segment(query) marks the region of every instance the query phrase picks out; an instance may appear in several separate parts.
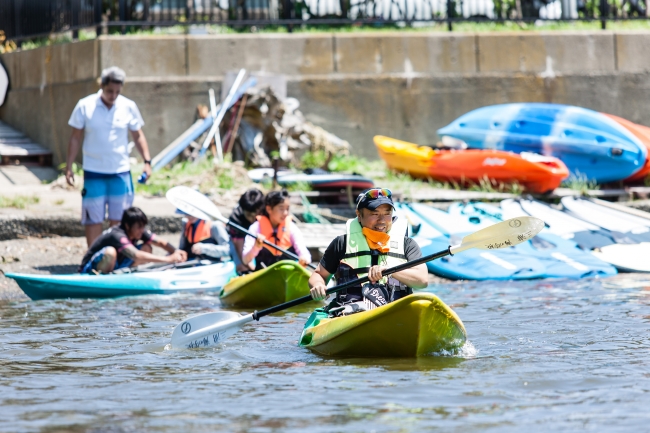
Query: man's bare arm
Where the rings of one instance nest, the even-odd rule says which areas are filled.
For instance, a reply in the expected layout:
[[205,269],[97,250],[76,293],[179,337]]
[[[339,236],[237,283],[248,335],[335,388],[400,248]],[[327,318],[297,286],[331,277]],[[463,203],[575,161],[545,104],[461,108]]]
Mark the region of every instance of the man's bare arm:
[[66,169],[65,173],[66,179],[69,185],[74,186],[74,174],[72,170],[72,166],[78,154],[82,144],[83,136],[83,129],[72,128],[72,132],[71,137],[69,141],[68,148],[68,153],[66,163]]

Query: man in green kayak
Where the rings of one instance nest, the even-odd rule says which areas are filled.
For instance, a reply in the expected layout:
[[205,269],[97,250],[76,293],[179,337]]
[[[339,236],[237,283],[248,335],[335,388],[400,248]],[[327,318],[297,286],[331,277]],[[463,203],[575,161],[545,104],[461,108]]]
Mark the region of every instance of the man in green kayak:
[[[109,273],[122,268],[131,267],[149,263],[175,263],[187,261],[187,253],[174,247],[163,239],[159,239],[147,229],[148,219],[144,213],[138,207],[132,207],[124,210],[120,225],[111,227],[100,235],[92,244],[84,256],[79,269],[79,273]],[[157,256],[152,254],[152,244],[165,250],[170,254],[166,256]]]
[[428,283],[428,273],[425,263],[385,277],[381,273],[386,269],[403,263],[421,258],[422,254],[418,244],[407,236],[408,225],[405,218],[393,216],[394,208],[391,191],[380,188],[372,188],[360,194],[357,199],[356,218],[349,220],[346,225],[346,234],[336,237],[327,248],[318,266],[309,279],[310,293],[314,300],[323,300],[326,295],[326,284],[332,275],[336,276],[337,285],[368,275],[370,282],[338,293],[327,309],[331,313],[350,313],[383,305],[411,294],[413,289],[425,288]]

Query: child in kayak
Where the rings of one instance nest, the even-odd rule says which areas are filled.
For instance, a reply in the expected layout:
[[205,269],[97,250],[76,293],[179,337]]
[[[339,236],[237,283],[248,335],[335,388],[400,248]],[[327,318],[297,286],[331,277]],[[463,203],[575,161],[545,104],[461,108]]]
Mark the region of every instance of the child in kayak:
[[[118,269],[156,262],[161,263],[175,263],[187,261],[187,252],[175,248],[163,239],[157,239],[156,235],[147,230],[148,218],[138,207],[130,207],[123,212],[120,226],[114,226],[103,232],[92,244],[84,256],[79,269],[79,273],[109,273]],[[157,256],[152,254],[152,244],[167,251],[170,255],[164,256]]]
[[181,211],[177,211],[184,215],[185,225],[180,240],[179,249],[186,252],[188,259],[215,259],[219,260],[230,255],[229,239],[224,224],[219,222],[212,222],[200,219],[184,213]]
[[[264,194],[259,190],[255,188],[251,188],[244,193],[240,198],[238,207],[234,209],[229,219],[230,222],[238,225],[248,230],[252,224],[256,222],[256,217],[262,213],[264,206]],[[229,226],[228,230],[230,238],[231,257],[235,263],[237,272],[241,274],[251,272],[254,268],[253,264],[245,265],[242,263],[244,243],[246,235],[239,230]]]
[[[326,283],[334,274],[338,285],[368,275],[371,284],[359,285],[338,293],[328,308],[330,312],[336,309],[343,310],[347,304],[360,303],[366,305],[370,302],[375,306],[383,305],[411,294],[414,288],[425,288],[428,283],[428,272],[425,264],[421,264],[386,277],[381,274],[386,269],[403,263],[421,258],[421,251],[414,239],[407,237],[407,221],[402,217],[393,217],[394,207],[390,190],[379,188],[373,188],[360,194],[357,200],[356,218],[346,222],[346,234],[336,237],[327,248],[319,264],[309,279],[312,299],[321,300],[326,297]],[[353,307],[350,312],[358,311]]]
[[257,217],[257,221],[250,226],[249,231],[253,234],[258,235],[256,239],[250,236],[246,237],[243,250],[243,264],[248,265],[254,258],[256,262],[255,270],[259,270],[269,266],[285,258],[280,251],[264,244],[265,239],[281,248],[289,251],[297,255],[302,266],[308,265],[311,261],[311,255],[304,242],[303,236],[298,227],[292,220],[289,210],[290,206],[289,195],[286,190],[269,192],[265,199],[265,205],[262,215]]

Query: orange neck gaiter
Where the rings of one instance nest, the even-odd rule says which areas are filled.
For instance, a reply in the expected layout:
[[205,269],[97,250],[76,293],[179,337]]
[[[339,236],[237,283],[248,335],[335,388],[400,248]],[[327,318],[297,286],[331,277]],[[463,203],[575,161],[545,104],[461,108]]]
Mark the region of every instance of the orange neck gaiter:
[[364,227],[362,228],[362,232],[365,237],[369,247],[372,249],[381,251],[383,253],[387,253],[390,249],[388,243],[390,238],[389,234],[372,230]]

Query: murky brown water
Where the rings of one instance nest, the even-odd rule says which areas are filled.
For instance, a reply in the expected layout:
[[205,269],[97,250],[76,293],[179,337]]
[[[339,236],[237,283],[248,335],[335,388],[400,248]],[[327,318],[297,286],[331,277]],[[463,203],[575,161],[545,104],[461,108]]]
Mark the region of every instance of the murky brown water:
[[[447,303],[453,305],[466,325],[471,343],[461,356],[400,360],[323,358],[297,346],[297,339],[310,311],[297,309],[248,325],[218,349],[187,351],[163,351],[174,326],[187,316],[218,308],[218,302],[207,296],[164,297],[159,296],[100,301],[82,300],[0,303],[0,432],[129,432],[152,431],[316,432],[525,431],[647,431],[650,399],[650,277],[623,275],[608,280],[454,283],[429,287]],[[648,281],[640,284],[630,278]]]

